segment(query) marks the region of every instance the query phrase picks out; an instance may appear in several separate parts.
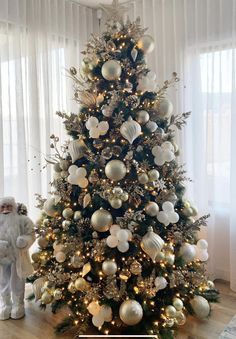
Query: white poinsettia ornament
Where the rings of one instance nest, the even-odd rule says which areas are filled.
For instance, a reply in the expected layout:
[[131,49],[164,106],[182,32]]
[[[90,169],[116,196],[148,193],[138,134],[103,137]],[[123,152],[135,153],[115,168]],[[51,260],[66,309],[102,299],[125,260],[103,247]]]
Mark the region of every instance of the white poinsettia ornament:
[[69,168],[69,175],[67,179],[68,182],[73,185],[77,185],[82,188],[86,188],[88,185],[88,179],[86,178],[87,174],[87,172],[85,168],[83,167],[78,167],[75,165],[71,165]]
[[126,229],[121,229],[119,225],[112,225],[110,228],[110,233],[111,235],[107,237],[106,242],[108,247],[113,248],[117,247],[118,250],[123,253],[127,252],[129,249],[129,241],[133,240],[132,239],[132,233],[130,230]]
[[156,165],[161,166],[165,164],[166,162],[170,162],[175,159],[174,148],[173,144],[171,142],[167,141],[166,141],[160,146],[154,146],[152,149],[152,154],[155,156],[154,161]]
[[162,211],[158,212],[157,215],[157,219],[158,221],[166,226],[168,226],[171,222],[172,224],[178,222],[179,218],[178,212],[177,214],[174,209],[174,205],[169,201],[167,201],[162,204]]
[[105,135],[109,129],[109,125],[107,121],[103,121],[99,122],[99,120],[95,117],[92,116],[87,120],[86,125],[85,123],[87,129],[89,130],[89,134],[91,138],[96,139],[100,137],[101,135]]

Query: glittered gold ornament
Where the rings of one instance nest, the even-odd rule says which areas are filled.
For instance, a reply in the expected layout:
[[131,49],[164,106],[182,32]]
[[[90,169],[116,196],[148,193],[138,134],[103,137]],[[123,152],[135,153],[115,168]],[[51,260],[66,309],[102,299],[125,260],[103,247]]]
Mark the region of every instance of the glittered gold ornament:
[[117,265],[115,261],[111,260],[107,260],[103,262],[102,266],[102,270],[104,274],[109,275],[107,276],[114,275],[117,271]]
[[91,219],[91,223],[94,229],[99,232],[104,232],[108,231],[113,222],[113,221],[111,213],[104,209],[99,209],[93,213]]
[[62,214],[65,219],[70,219],[73,215],[74,212],[73,211],[71,208],[65,208],[62,213]]
[[154,41],[154,39],[149,35],[144,35],[138,40],[137,47],[142,50],[144,54],[148,54],[152,52],[155,46]]
[[44,291],[41,297],[41,303],[43,304],[47,304],[51,303],[53,299],[53,295],[48,292],[49,291]]
[[140,244],[143,251],[144,251],[154,262],[157,255],[161,250],[164,245],[164,241],[163,240],[160,236],[153,232],[153,228],[149,226],[148,231],[144,237],[142,239],[141,244]]
[[58,211],[56,205],[57,205],[55,197],[54,197],[47,199],[44,203],[43,208],[44,212],[49,216],[51,217],[55,217],[58,213]]
[[130,299],[125,301],[121,304],[119,312],[120,318],[126,325],[133,326],[137,324],[142,320],[143,314],[143,310],[141,305],[135,300]]
[[32,253],[31,257],[34,262],[36,263],[40,261],[40,252],[34,252],[36,253]]
[[122,270],[121,271],[119,274],[120,279],[125,281],[129,281],[127,280],[131,277],[131,273],[127,268]]
[[76,254],[75,255],[71,257],[71,263],[72,267],[77,268],[79,268],[83,266],[83,262],[80,256]]
[[110,81],[115,80],[117,80],[120,76],[122,71],[121,66],[119,62],[115,60],[107,60],[103,65],[101,71],[102,75],[105,79]]
[[68,288],[67,288],[69,292],[73,294],[76,293],[77,290],[73,281],[71,281],[68,286]]
[[130,266],[130,270],[132,274],[136,275],[140,275],[142,272],[142,266],[139,262],[135,260]]
[[66,254],[63,252],[57,252],[55,256],[56,259],[59,263],[63,263],[66,259]]
[[149,178],[147,174],[145,173],[141,173],[139,174],[138,175],[138,180],[142,185],[143,183],[143,185],[148,183],[149,182]]
[[53,296],[55,300],[60,300],[61,299],[63,294],[62,295],[62,290],[58,289],[57,289],[53,292]]
[[79,291],[83,292],[84,291],[88,290],[90,287],[89,283],[83,278],[79,277],[81,278],[78,278],[76,279],[74,284],[76,289]]
[[38,245],[42,248],[46,248],[47,247],[49,242],[47,238],[42,236],[38,238],[37,241]]
[[127,172],[127,169],[124,163],[120,160],[112,160],[108,162],[105,168],[105,173],[108,178],[113,181],[118,181],[124,178]]

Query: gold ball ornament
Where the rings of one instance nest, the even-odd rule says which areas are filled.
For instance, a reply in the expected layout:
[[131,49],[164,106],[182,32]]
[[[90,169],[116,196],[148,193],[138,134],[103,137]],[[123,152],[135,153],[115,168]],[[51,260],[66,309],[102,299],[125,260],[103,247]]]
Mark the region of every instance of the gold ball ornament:
[[122,200],[118,198],[112,198],[114,199],[109,199],[109,202],[112,208],[113,207],[114,209],[118,209],[121,208],[122,204]]
[[168,305],[165,309],[165,313],[167,317],[171,318],[175,318],[176,314],[176,310],[174,306],[170,305]]
[[68,286],[68,288],[67,288],[69,292],[73,294],[76,293],[77,290],[73,281],[71,281]]
[[142,320],[143,314],[143,310],[141,305],[135,300],[130,299],[125,301],[121,304],[119,311],[119,314],[120,318],[126,325],[133,326],[137,324]]
[[80,256],[76,254],[75,255],[71,257],[71,263],[72,267],[77,268],[79,268],[83,266],[83,261],[82,261]]
[[210,307],[208,302],[204,297],[200,296],[195,296],[190,302],[192,307],[194,311],[194,312],[199,319],[203,319],[207,317],[209,317],[208,316],[210,312]]
[[149,114],[148,112],[144,110],[139,110],[141,111],[138,111],[136,115],[137,115],[137,116],[136,120],[142,125],[146,124],[149,120]]
[[142,185],[143,183],[143,185],[148,183],[149,182],[149,178],[147,174],[146,173],[142,173],[138,175],[138,180]]
[[159,211],[159,206],[157,205],[158,204],[152,201],[151,201],[147,203],[145,207],[145,210],[146,214],[153,217],[157,215]]
[[47,304],[51,303],[53,299],[53,295],[48,292],[49,291],[44,291],[41,297],[41,303],[43,304]]
[[88,290],[90,286],[88,282],[83,278],[79,277],[81,278],[78,278],[76,279],[74,285],[75,283],[75,287],[77,290],[82,292]]
[[137,45],[138,48],[142,50],[144,54],[148,54],[152,52],[153,51],[155,46],[154,41],[154,39],[149,35],[145,35],[139,39]]
[[176,313],[175,320],[176,324],[180,326],[184,325],[186,322],[186,318],[185,314],[181,311],[177,311]]
[[49,242],[48,239],[42,236],[38,238],[37,241],[38,245],[42,248],[46,248],[47,247]]
[[108,162],[105,167],[105,173],[108,178],[113,181],[118,181],[124,178],[127,172],[127,169],[125,165],[122,161],[118,160],[112,160]]
[[104,232],[108,231],[113,222],[112,216],[110,212],[104,209],[99,209],[93,213],[91,219],[91,223],[94,229],[99,232]]
[[74,213],[72,209],[71,208],[67,208],[63,210],[62,214],[65,219],[70,219],[73,215]]
[[53,293],[53,296],[55,300],[59,300],[62,298],[62,294],[63,295],[61,290],[60,289],[56,289]]
[[73,218],[76,222],[77,221],[81,219],[82,218],[82,214],[81,211],[75,211]]
[[57,252],[55,255],[55,259],[56,257],[57,262],[62,263],[66,260],[66,254],[65,253],[60,251],[61,252]]
[[116,80],[120,77],[122,70],[121,66],[119,62],[115,60],[107,60],[103,65],[101,71],[103,77],[107,80],[111,81]]
[[32,253],[31,257],[33,261],[33,262],[37,263],[40,262],[40,252],[34,252],[36,253]]
[[103,262],[102,266],[102,270],[104,274],[109,275],[107,276],[114,275],[117,271],[117,265],[115,261],[111,260],[107,260]]
[[182,301],[181,299],[176,297],[176,298],[173,299],[173,305],[177,311],[181,311],[183,307],[184,306]]

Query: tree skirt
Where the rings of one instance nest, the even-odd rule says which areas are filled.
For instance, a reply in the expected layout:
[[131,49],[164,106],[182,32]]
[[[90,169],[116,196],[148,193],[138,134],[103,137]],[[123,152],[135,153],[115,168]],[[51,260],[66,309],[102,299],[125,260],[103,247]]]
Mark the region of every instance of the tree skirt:
[[221,334],[220,333],[219,339],[235,339],[236,337],[236,314],[225,328]]

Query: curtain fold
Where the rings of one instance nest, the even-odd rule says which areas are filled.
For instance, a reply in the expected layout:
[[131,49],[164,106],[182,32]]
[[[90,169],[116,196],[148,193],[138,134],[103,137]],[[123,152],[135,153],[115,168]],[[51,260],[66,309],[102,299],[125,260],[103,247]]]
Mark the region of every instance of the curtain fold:
[[180,134],[181,161],[185,162],[189,177],[193,178],[193,183],[188,183],[187,197],[199,207],[199,215],[210,213],[208,228],[201,231],[207,238],[209,242],[210,259],[208,265],[208,269],[212,278],[219,278],[230,280],[232,289],[236,290],[236,159],[234,155],[236,147],[235,77],[236,19],[236,0],[137,0],[129,2],[129,15],[131,20],[140,15],[142,23],[149,28],[146,34],[151,34],[155,40],[155,52],[147,57],[150,68],[155,71],[160,84],[171,76],[173,70],[177,72],[181,80],[176,89],[171,89],[169,96],[174,104],[176,114],[185,111],[192,111],[188,124]]
[[0,196],[7,195],[13,195],[19,201],[26,203],[34,217],[38,213],[34,207],[35,203],[35,192],[46,196],[49,189],[48,183],[51,179],[50,167],[43,171],[42,169],[45,164],[45,158],[50,152],[50,137],[52,133],[59,136],[62,142],[68,138],[65,134],[61,119],[54,113],[59,110],[76,112],[78,108],[73,101],[72,83],[66,74],[66,69],[72,66],[79,67],[81,58],[80,53],[93,29],[93,11],[72,1],[60,0],[1,0],[0,5]]

